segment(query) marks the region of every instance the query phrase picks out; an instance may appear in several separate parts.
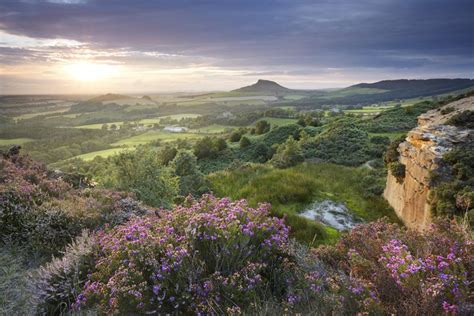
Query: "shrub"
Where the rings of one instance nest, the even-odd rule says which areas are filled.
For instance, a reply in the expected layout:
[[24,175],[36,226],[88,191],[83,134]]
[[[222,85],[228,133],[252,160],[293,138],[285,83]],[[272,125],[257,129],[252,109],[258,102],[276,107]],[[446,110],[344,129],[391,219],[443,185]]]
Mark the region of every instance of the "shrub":
[[441,170],[448,170],[448,172],[444,172],[442,177],[434,172],[430,179],[434,185],[430,193],[430,198],[431,211],[436,215],[442,215],[450,217],[457,216],[462,217],[472,209],[474,209],[474,204],[472,200],[474,189],[474,143],[467,143],[457,146],[442,157],[446,168]]
[[472,237],[466,228],[454,222],[442,221],[432,226],[425,232],[408,231],[395,225],[381,221],[358,226],[340,240],[336,246],[318,249],[318,256],[327,264],[340,268],[350,279],[352,285],[349,289],[357,299],[360,311],[364,312],[378,310],[379,314],[422,315],[448,313],[471,314],[474,308],[469,303],[470,284],[474,271],[474,253]]
[[239,142],[242,136],[242,132],[240,131],[235,131],[231,133],[230,138],[229,137],[230,142]]
[[55,259],[41,267],[32,275],[33,279],[32,283],[36,300],[39,302],[37,313],[44,315],[54,315],[65,314],[76,300],[86,280],[89,269],[93,267],[94,262],[93,257],[93,252],[96,241],[94,236],[85,231],[81,235],[74,240],[65,250],[63,256]]
[[456,110],[455,109],[455,108],[451,106],[447,107],[445,107],[440,110],[442,111],[440,111],[442,115],[448,114]]
[[257,122],[255,126],[255,134],[259,135],[264,134],[270,130],[270,123],[269,123],[265,120],[261,120]]
[[159,152],[160,159],[162,164],[164,165],[168,165],[175,157],[177,153],[177,149],[174,147],[168,146],[164,146]]
[[470,110],[466,110],[464,111],[456,114],[451,117],[446,123],[447,124],[465,128],[473,129],[474,127],[474,111]]
[[254,150],[253,159],[257,162],[263,163],[270,159],[271,158],[273,154],[271,148],[270,148],[262,142],[258,142],[255,146]]
[[255,209],[248,207],[245,201],[232,202],[227,199],[218,199],[206,194],[199,201],[187,200],[186,206],[180,206],[160,217],[137,218],[125,225],[99,235],[99,257],[91,274],[76,302],[77,307],[95,307],[101,313],[213,313],[221,314],[247,310],[255,303],[271,295],[278,299],[285,298],[286,284],[284,266],[287,261],[288,228],[279,219],[268,217],[268,205],[263,204]]
[[171,165],[174,170],[174,174],[179,177],[179,194],[183,196],[187,196],[189,194],[196,196],[208,191],[207,185],[203,175],[198,168],[197,163],[196,157],[192,153],[188,151],[180,151],[172,162]]
[[278,147],[276,152],[272,158],[271,162],[275,167],[282,168],[287,168],[295,165],[300,162],[304,161],[304,157],[303,157],[301,149],[298,143],[290,136],[287,141],[279,146]]
[[399,162],[393,162],[389,164],[388,167],[391,173],[396,179],[398,183],[403,183],[405,177],[405,173],[406,169],[405,165],[404,165]]
[[345,119],[340,119],[330,124],[328,129],[302,144],[302,147],[305,158],[315,158],[334,163],[353,166],[361,164],[373,158],[377,157],[370,152],[374,145],[370,143],[368,135],[366,132],[356,127],[352,122]]
[[241,138],[239,144],[240,148],[245,148],[250,146],[251,144],[250,140],[245,136]]
[[178,192],[178,179],[172,175],[172,170],[162,165],[160,159],[152,149],[139,149],[134,152],[124,152],[114,157],[114,163],[112,185],[117,189],[135,193],[138,199],[152,206],[161,207],[165,207],[170,205]]
[[394,162],[398,162],[399,156],[398,148],[400,144],[401,143],[405,141],[406,136],[404,135],[389,143],[391,144],[388,147],[384,156],[384,161],[386,165],[387,165]]

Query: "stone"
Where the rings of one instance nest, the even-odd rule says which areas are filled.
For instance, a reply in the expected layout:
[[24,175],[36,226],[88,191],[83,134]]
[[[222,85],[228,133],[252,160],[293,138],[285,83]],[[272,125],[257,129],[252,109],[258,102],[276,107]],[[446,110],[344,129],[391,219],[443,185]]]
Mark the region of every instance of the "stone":
[[[420,230],[427,228],[433,219],[430,211],[429,196],[431,188],[430,174],[434,171],[447,173],[443,165],[443,155],[455,146],[474,139],[474,131],[470,129],[463,129],[445,124],[450,117],[464,110],[474,110],[474,97],[469,97],[451,103],[444,106],[440,109],[428,111],[418,117],[418,126],[409,132],[405,141],[399,145],[398,150],[400,154],[399,162],[405,165],[406,170],[404,180],[401,184],[389,171],[384,192],[384,197],[394,209],[397,215],[407,227]],[[441,109],[452,106],[455,110],[447,114],[441,114]]]

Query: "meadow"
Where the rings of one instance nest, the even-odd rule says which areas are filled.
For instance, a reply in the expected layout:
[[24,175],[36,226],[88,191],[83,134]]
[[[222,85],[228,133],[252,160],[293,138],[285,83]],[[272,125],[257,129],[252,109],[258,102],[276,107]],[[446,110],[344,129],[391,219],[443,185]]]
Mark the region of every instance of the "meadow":
[[375,180],[370,178],[369,171],[363,167],[359,168],[346,167],[334,164],[320,163],[304,163],[287,169],[279,169],[266,165],[255,164],[231,171],[222,171],[209,175],[213,192],[219,196],[228,196],[234,199],[247,199],[251,205],[255,206],[258,202],[265,201],[271,203],[273,212],[279,216],[286,216],[287,221],[293,229],[293,234],[299,239],[311,243],[332,242],[340,235],[333,229],[329,227],[322,227],[297,215],[314,201],[321,201],[327,199],[343,203],[351,210],[366,221],[372,221],[385,216],[389,217],[391,221],[397,221],[392,210],[384,199],[379,196],[367,197],[366,191],[368,183],[361,180],[365,177],[368,177],[369,184]]

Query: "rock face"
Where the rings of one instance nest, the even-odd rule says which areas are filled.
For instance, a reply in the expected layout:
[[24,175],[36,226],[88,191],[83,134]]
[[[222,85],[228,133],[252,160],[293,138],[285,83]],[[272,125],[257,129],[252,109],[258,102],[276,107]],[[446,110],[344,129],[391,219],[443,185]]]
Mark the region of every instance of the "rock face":
[[398,146],[399,162],[405,165],[405,177],[400,184],[389,171],[384,196],[407,227],[421,230],[427,227],[431,221],[430,205],[428,199],[431,187],[429,174],[435,170],[443,175],[442,155],[451,149],[456,145],[474,139],[474,134],[472,130],[459,128],[454,126],[446,125],[446,121],[454,115],[465,110],[474,110],[474,96],[453,102],[435,110],[430,111],[418,117],[418,126],[409,132],[406,139]]

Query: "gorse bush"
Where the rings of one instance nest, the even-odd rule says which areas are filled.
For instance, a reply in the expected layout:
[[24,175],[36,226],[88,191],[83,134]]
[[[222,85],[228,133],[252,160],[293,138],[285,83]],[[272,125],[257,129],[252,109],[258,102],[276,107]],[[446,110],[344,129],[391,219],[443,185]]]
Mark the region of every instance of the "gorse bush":
[[178,206],[172,211],[157,216],[134,219],[127,224],[99,234],[99,256],[82,293],[77,298],[76,308],[95,307],[103,314],[154,313],[192,313],[219,314],[235,312],[246,309],[270,294],[284,300],[286,284],[284,266],[287,260],[288,229],[281,220],[268,216],[268,205],[262,204],[256,209],[248,207],[245,201],[232,202],[228,199],[217,199],[209,194],[198,200],[187,200],[185,206]]

